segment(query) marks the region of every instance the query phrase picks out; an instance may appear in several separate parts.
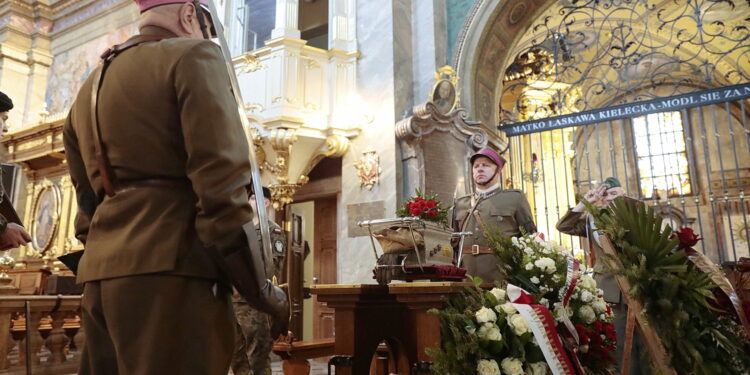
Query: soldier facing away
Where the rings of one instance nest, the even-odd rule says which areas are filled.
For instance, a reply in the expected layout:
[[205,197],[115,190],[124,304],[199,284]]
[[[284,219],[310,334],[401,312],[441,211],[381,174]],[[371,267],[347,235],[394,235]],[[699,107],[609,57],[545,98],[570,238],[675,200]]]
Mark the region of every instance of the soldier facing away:
[[[235,350],[232,361],[232,369],[235,375],[271,375],[271,362],[269,356],[273,348],[274,338],[271,334],[268,314],[252,308],[243,300],[239,294],[235,293],[233,299],[236,321]],[[282,228],[275,222],[268,220],[270,231],[273,256],[272,266],[267,268],[268,276],[281,279],[287,246],[286,235]],[[271,207],[271,192],[268,188],[263,187],[264,202],[267,209]],[[257,214],[252,217],[256,231],[260,237],[260,227]],[[251,190],[249,200],[255,212],[256,199],[254,194]]]
[[234,346],[234,319],[232,311],[230,281],[251,306],[268,313],[274,318],[273,332],[284,332],[289,312],[285,294],[266,279],[246,188],[252,181],[249,149],[220,48],[207,39],[211,26],[205,1],[135,0],[140,9],[140,34],[103,54],[103,62],[83,84],[64,126],[65,151],[78,202],[76,237],[84,243],[85,251],[78,266],[78,282],[85,283],[82,304],[82,323],[87,337],[79,374],[227,374]]
[[484,282],[492,283],[502,279],[502,274],[498,267],[497,259],[488,244],[484,236],[487,232],[497,228],[505,236],[521,236],[521,227],[526,233],[531,234],[536,232],[536,227],[533,220],[529,203],[524,193],[519,190],[511,189],[502,189],[500,178],[500,173],[505,164],[505,160],[492,149],[484,149],[471,156],[470,160],[475,188],[474,194],[459,198],[455,205],[455,219],[452,224],[455,231],[468,231],[474,233],[464,239],[462,255],[462,266],[467,269],[467,274],[480,277]]
[[[18,247],[27,244],[31,239],[30,235],[26,231],[23,226],[18,223],[9,223],[6,217],[0,214],[0,250],[5,250]],[[12,100],[4,93],[0,91],[0,139],[8,130],[7,121],[9,117],[9,112],[14,106]],[[2,182],[2,172],[0,172],[0,200],[10,199],[5,192]]]

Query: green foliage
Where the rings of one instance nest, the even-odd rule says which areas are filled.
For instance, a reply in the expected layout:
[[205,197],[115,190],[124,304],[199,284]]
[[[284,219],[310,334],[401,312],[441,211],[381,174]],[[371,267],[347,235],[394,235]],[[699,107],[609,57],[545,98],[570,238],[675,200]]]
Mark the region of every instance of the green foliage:
[[588,204],[587,210],[594,215],[597,227],[602,229],[610,236],[618,251],[617,257],[624,267],[612,273],[625,276],[631,285],[628,295],[643,301],[645,312],[664,344],[671,359],[671,365],[679,374],[747,374],[750,369],[750,346],[739,325],[732,320],[719,317],[708,304],[707,298],[713,298],[712,289],[716,287],[708,275],[696,267],[687,257],[684,251],[678,249],[679,239],[669,239],[673,229],[668,226],[662,231],[662,218],[654,214],[653,209],[640,202],[618,197],[607,210],[601,210]]

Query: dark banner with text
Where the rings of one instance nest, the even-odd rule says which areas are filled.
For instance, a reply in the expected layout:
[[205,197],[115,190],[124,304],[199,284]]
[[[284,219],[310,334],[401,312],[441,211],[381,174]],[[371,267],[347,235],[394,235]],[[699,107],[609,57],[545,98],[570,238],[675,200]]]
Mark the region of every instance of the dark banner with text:
[[506,125],[501,124],[498,129],[505,132],[507,136],[515,136],[575,126],[579,126],[641,116],[653,113],[673,111],[682,109],[750,98],[750,83],[699,91],[681,95],[655,99],[570,114]]

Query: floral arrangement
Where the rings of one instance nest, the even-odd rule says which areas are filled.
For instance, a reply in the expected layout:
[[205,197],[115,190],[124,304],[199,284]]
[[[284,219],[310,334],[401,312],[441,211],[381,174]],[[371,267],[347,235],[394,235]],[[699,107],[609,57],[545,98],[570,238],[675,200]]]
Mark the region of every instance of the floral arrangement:
[[[432,370],[438,374],[546,374],[549,366],[557,366],[565,373],[573,373],[573,366],[588,373],[610,374],[614,369],[616,340],[614,330],[612,308],[602,299],[603,294],[592,277],[585,273],[580,263],[555,244],[527,235],[520,238],[508,238],[494,232],[487,237],[501,262],[508,285],[498,285],[487,292],[481,288],[481,280],[474,279],[474,286],[450,298],[443,310],[432,310],[439,317],[441,324],[441,347],[430,350],[435,362]],[[546,335],[534,322],[546,316],[554,329]],[[550,354],[557,345],[564,358],[550,361]],[[521,290],[520,297],[511,297],[513,290]]]
[[436,194],[424,195],[420,190],[416,190],[416,195],[404,203],[404,205],[397,210],[397,215],[400,217],[418,217],[424,220],[438,222],[443,224],[447,224],[447,220],[448,208],[443,208]]
[[717,295],[726,291],[733,293],[731,286],[717,266],[702,254],[691,248],[701,239],[692,229],[683,228],[675,233],[669,225],[662,229],[662,218],[654,213],[653,209],[640,202],[619,198],[605,210],[587,207],[596,219],[596,225],[607,233],[615,246],[617,260],[622,264],[622,268],[612,271],[616,275],[624,276],[632,286],[628,296],[641,301],[650,324],[662,341],[670,361],[669,365],[678,373],[705,374],[747,374],[750,370],[750,340],[747,324],[743,329],[741,305],[733,307],[734,314],[725,314],[726,306]]

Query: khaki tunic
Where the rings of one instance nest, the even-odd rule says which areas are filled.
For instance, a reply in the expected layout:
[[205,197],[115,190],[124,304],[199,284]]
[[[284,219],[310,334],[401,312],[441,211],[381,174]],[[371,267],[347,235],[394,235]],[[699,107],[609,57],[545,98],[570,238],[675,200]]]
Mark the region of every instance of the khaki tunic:
[[[488,245],[483,228],[489,231],[496,229],[506,236],[516,237],[521,235],[521,228],[528,234],[536,232],[536,228],[528,201],[524,193],[519,190],[510,189],[499,191],[483,199],[479,199],[475,210],[481,219],[481,223],[477,222],[474,214],[470,214],[473,202],[473,196],[466,196],[458,199],[455,208],[456,218],[453,224],[454,230],[459,231],[464,228],[474,234],[465,238],[463,248],[475,246],[487,247]],[[479,277],[486,282],[501,281],[502,275],[498,268],[497,259],[494,254],[484,254],[474,255],[464,251],[462,266],[467,269],[468,274]]]
[[[230,290],[216,280],[225,280],[210,257],[207,248],[228,249],[247,248],[247,239],[241,226],[252,221],[252,210],[247,200],[246,186],[252,181],[248,145],[240,120],[222,53],[213,42],[196,39],[178,38],[162,28],[150,26],[142,29],[142,34],[162,35],[169,39],[141,44],[119,54],[110,65],[99,92],[99,120],[102,138],[115,175],[119,181],[160,178],[189,181],[193,188],[140,187],[122,191],[113,197],[105,197],[96,158],[92,128],[91,98],[93,74],[83,84],[64,126],[65,152],[78,203],[78,213],[75,224],[76,237],[84,243],[85,251],[78,269],[77,281],[86,283],[84,294],[99,293],[99,297],[84,300],[82,306],[83,325],[87,334],[85,353],[93,361],[81,370],[86,374],[114,374],[111,368],[128,368],[125,363],[140,362],[145,370],[139,374],[166,374],[180,361],[180,368],[195,368],[194,374],[227,373],[233,345]],[[147,292],[135,283],[113,282],[120,279],[156,274],[172,278],[150,280],[147,289],[169,301],[173,295],[188,299],[183,304],[153,303],[147,299],[131,298],[130,310],[137,310],[147,316],[171,317],[182,323],[171,328],[212,339],[201,343],[181,339],[180,332],[164,331],[147,341],[139,330],[124,331],[112,336],[109,327],[127,326],[128,314],[117,314],[101,306],[101,302]],[[111,357],[105,348],[130,346],[134,341],[144,350],[118,351]],[[185,316],[184,305],[203,306],[205,312],[191,311],[192,320],[176,319]],[[231,328],[219,335],[202,332],[225,326]],[[204,284],[191,281],[196,279],[206,280]],[[183,280],[176,283],[164,280]]]
[[[270,334],[270,325],[268,315],[252,308],[235,292],[233,296],[233,300],[236,322],[235,347],[231,367],[235,375],[262,375],[271,374],[271,362],[269,356],[273,347],[274,339]],[[280,281],[287,247],[286,234],[280,226],[273,221],[269,221],[270,236],[273,258],[272,272],[269,278],[274,276]],[[256,225],[256,229],[260,239],[260,227]]]
[[588,252],[593,251],[596,260],[593,266],[594,272],[594,278],[597,282],[598,287],[603,290],[605,301],[612,303],[621,303],[621,294],[613,275],[610,274],[606,275],[602,272],[604,268],[603,261],[605,255],[597,241],[593,239],[592,230],[589,217],[585,212],[577,212],[570,210],[558,221],[556,227],[560,232],[586,238],[585,244]]

